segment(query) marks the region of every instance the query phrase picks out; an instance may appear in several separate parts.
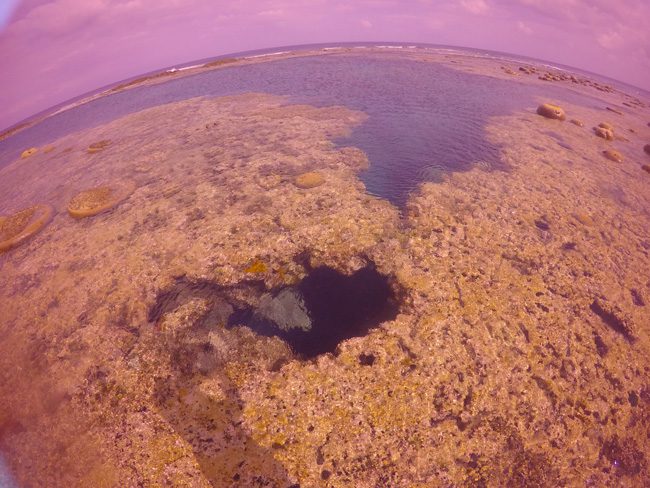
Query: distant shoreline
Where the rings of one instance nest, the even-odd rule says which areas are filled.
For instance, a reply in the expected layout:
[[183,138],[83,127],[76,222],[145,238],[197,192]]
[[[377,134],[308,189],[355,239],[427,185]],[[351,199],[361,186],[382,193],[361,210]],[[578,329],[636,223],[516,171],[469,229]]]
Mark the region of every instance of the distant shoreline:
[[[392,55],[399,54],[422,61],[456,64],[460,59],[487,60],[494,66],[499,62],[509,65],[516,64],[515,68],[522,66],[534,67],[536,74],[540,68],[551,76],[545,81],[567,81],[562,79],[552,80],[558,73],[578,75],[582,86],[590,86],[601,91],[626,93],[608,84],[598,82],[577,71],[572,71],[570,67],[559,67],[540,60],[515,59],[518,57],[504,52],[501,58],[497,54],[483,54],[477,50],[473,53],[471,48],[464,48],[424,46],[410,43],[403,44],[377,43],[378,44],[340,46],[314,47],[305,46],[301,49],[273,51],[266,52],[237,57],[223,57],[195,65],[168,68],[124,81],[117,82],[101,91],[64,105],[53,111],[36,115],[0,132],[0,142],[53,116],[103,97],[138,87],[155,85],[168,81],[201,74],[226,67],[234,67],[292,58],[322,55],[330,55],[370,53]],[[483,69],[481,73],[489,76],[496,74]]]

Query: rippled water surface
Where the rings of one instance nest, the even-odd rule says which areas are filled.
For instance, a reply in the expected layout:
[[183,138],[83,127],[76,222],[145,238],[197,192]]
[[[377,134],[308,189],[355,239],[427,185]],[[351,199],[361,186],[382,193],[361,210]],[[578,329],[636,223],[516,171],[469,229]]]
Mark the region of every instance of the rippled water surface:
[[291,101],[321,106],[342,105],[365,112],[370,118],[340,144],[358,146],[368,154],[372,166],[361,176],[368,191],[402,205],[408,193],[423,181],[439,181],[444,172],[468,170],[476,162],[495,169],[500,168],[498,148],[486,141],[482,129],[488,118],[535,106],[535,97],[556,95],[593,106],[593,99],[556,86],[539,87],[458,71],[437,63],[372,57],[327,55],[289,59],[236,67],[229,67],[152,86],[142,86],[104,97],[51,117],[5,141],[0,142],[0,163],[13,159],[27,146],[44,144],[67,133],[96,126],[124,115],[158,105],[199,96],[219,96],[255,91],[289,96]]

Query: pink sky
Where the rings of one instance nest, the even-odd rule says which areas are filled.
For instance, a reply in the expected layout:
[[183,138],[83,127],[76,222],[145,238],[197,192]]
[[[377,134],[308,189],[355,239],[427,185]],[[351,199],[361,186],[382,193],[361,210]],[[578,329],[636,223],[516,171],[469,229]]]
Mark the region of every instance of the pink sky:
[[345,41],[402,41],[467,46],[526,55],[577,67],[612,77],[650,90],[650,0],[365,0],[347,1],[325,0],[67,0],[0,0],[0,128],[6,127],[41,110],[98,87],[135,75],[175,64],[233,52],[284,45]]

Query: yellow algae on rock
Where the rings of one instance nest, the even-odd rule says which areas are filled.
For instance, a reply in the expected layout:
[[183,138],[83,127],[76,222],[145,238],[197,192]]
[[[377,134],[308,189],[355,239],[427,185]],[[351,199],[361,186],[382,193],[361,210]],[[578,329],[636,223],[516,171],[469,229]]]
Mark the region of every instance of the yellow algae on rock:
[[538,114],[547,118],[555,119],[564,121],[566,117],[564,110],[560,107],[556,105],[546,103],[541,105],[537,109],[537,114]]
[[116,206],[131,195],[135,188],[134,182],[128,182],[124,184],[113,186],[101,186],[82,191],[70,200],[67,210],[71,216],[78,219],[95,215],[112,208]]
[[319,172],[308,172],[297,176],[294,180],[294,184],[298,187],[302,189],[308,189],[316,187],[322,185],[325,181],[324,176]]
[[616,162],[620,162],[619,163],[623,161],[623,157],[620,152],[613,150],[606,150],[601,153],[609,160]]
[[110,145],[112,141],[108,139],[104,139],[106,140],[101,140],[96,142],[89,145],[87,151],[90,154],[92,154],[103,151],[104,149]]
[[256,260],[247,268],[245,270],[246,273],[257,274],[265,273],[267,271],[267,267],[265,263],[260,260]]
[[53,212],[52,207],[42,204],[38,204],[33,206],[19,211],[8,216],[0,216],[0,253],[8,250],[20,244],[39,231],[48,223],[52,216]]
[[579,213],[574,214],[574,217],[577,221],[586,226],[593,226],[594,222],[592,218],[589,214],[583,212],[579,212]]
[[23,151],[21,154],[21,159],[25,159],[31,156],[37,152],[39,148],[33,147]]

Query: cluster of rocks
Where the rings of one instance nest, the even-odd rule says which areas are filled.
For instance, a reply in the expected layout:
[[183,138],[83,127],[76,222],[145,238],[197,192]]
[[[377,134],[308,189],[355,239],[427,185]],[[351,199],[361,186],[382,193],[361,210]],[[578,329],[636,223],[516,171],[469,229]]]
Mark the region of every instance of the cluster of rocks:
[[[527,75],[538,75],[538,79],[545,81],[560,81],[569,82],[585,86],[589,86],[601,92],[612,93],[616,90],[610,85],[601,83],[581,77],[562,71],[541,71],[535,66],[524,65],[518,68],[519,71]],[[511,68],[505,67],[501,67],[505,72],[512,75],[517,74]]]
[[[562,121],[566,120],[566,114],[562,107],[549,103],[545,103],[538,106],[536,113],[546,118],[559,120]],[[594,135],[607,141],[612,141],[617,140],[625,142],[629,142],[627,138],[615,135],[613,125],[607,122],[601,122],[593,129]],[[609,160],[619,163],[623,162],[624,158],[622,154],[618,151],[613,149],[607,149],[602,151],[602,155]],[[584,123],[580,120],[571,118],[570,122],[579,127],[584,127]],[[650,155],[650,144],[646,144],[643,149],[645,153]],[[623,115],[623,113],[611,107],[606,107],[607,110],[613,112]],[[642,170],[648,172],[648,165],[641,165]],[[634,132],[631,128],[630,132]]]

